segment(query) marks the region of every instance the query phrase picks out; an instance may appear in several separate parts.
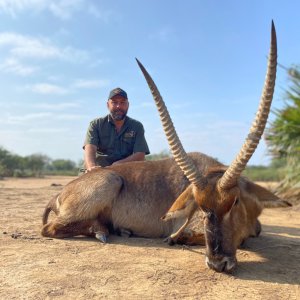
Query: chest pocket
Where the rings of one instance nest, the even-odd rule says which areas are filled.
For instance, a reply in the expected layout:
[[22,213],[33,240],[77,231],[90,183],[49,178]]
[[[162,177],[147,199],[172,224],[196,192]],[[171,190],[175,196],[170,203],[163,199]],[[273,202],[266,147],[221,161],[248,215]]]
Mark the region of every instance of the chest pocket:
[[122,139],[122,155],[125,156],[131,155],[133,152],[133,150],[135,142],[135,133],[134,131],[130,131],[125,133]]

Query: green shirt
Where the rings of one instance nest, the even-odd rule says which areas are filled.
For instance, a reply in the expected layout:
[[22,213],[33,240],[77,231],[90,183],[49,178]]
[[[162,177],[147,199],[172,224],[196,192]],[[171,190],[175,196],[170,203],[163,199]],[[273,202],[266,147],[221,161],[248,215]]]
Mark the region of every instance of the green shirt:
[[126,116],[125,120],[120,132],[118,134],[110,115],[105,117],[96,119],[90,122],[87,132],[83,148],[84,148],[86,144],[92,144],[97,146],[96,159],[97,165],[103,166],[107,166],[118,160],[125,158],[134,153],[139,152],[143,152],[146,154],[150,154],[144,134],[144,129],[142,124],[138,121]]

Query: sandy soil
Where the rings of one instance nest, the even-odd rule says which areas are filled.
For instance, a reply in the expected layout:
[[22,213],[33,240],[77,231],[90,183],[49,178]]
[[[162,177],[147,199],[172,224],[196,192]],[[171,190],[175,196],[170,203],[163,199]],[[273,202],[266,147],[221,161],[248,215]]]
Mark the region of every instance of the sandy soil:
[[248,240],[245,247],[238,251],[239,264],[237,270],[231,275],[216,273],[206,268],[204,261],[204,247],[196,247],[168,246],[160,239],[125,238],[114,236],[110,237],[109,243],[104,245],[93,239],[79,237],[61,240],[43,238],[39,234],[43,209],[50,197],[62,189],[62,186],[50,186],[54,183],[63,185],[70,181],[71,177],[49,177],[42,179],[7,179],[0,181],[0,201],[1,205],[0,218],[0,299],[228,299],[300,299],[300,207],[265,210],[260,219],[263,225],[263,231],[260,237]]

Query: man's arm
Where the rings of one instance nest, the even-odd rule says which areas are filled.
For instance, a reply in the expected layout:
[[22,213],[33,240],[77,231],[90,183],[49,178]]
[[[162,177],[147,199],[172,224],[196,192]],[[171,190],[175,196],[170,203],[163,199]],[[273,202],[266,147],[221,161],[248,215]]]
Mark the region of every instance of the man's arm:
[[88,170],[86,171],[91,171],[92,169],[96,167],[96,155],[97,147],[94,145],[90,144],[86,144],[84,148],[85,152],[84,153],[84,158],[85,168]]
[[145,153],[143,152],[136,152],[125,158],[117,161],[112,164],[113,165],[114,165],[126,162],[137,161],[144,161],[145,159]]

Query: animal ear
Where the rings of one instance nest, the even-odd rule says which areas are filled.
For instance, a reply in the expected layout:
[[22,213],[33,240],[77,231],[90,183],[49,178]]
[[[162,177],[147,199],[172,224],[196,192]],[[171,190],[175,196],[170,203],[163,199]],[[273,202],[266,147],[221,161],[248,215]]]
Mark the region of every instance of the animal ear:
[[196,205],[194,198],[193,190],[193,186],[189,185],[179,196],[175,201],[166,214],[160,219],[165,220],[166,220],[179,217],[185,213],[185,209],[193,203]]
[[292,204],[287,201],[280,198],[270,191],[263,187],[259,185],[249,181],[247,181],[246,185],[246,189],[248,193],[250,193],[255,194],[259,201],[260,201],[264,208],[268,208],[287,207],[292,206]]
[[234,207],[238,205],[240,201],[240,199],[237,195],[232,203],[231,207],[228,212],[228,213],[232,213],[231,212],[233,208]]

